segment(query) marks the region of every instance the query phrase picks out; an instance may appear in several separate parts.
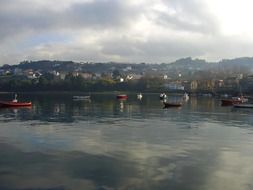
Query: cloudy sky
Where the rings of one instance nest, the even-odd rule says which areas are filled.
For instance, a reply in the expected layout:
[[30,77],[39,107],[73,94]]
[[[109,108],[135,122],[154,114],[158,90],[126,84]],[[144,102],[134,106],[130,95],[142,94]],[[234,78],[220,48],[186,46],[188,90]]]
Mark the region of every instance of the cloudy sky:
[[231,58],[245,56],[252,56],[253,48],[253,27],[252,23],[253,15],[253,0],[247,0],[133,0],[0,0],[0,65],[7,64],[16,64],[24,60],[33,60],[48,59],[53,60],[100,61],[137,62],[144,62],[153,63],[170,62],[183,57],[203,58],[209,61],[217,61],[224,58]]

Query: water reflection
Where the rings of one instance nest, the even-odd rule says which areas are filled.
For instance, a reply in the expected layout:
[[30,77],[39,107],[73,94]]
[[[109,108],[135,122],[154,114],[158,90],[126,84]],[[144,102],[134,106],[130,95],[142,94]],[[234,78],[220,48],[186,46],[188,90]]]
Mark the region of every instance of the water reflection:
[[[137,100],[135,94],[126,101],[117,101],[114,95],[92,95],[92,101],[73,101],[71,94],[63,97],[47,96],[47,100],[43,97],[31,96],[35,105],[30,109],[0,109],[0,189],[51,189],[141,189],[188,189],[228,189],[244,190],[252,188],[253,169],[251,165],[253,158],[253,152],[252,113],[238,110],[234,110],[230,107],[221,107],[217,99],[191,97],[189,101],[184,103],[181,109],[164,109],[156,94],[145,94],[142,101]],[[179,97],[168,97],[176,100]]]
[[124,101],[120,101],[120,112],[123,112],[124,106]]
[[[136,99],[135,94],[127,100],[123,101],[116,100],[115,95],[101,95],[97,94],[92,96],[92,101],[72,101],[72,95],[66,95],[60,98],[57,96],[39,96],[31,96],[33,103],[32,109],[28,109],[24,108],[20,109],[0,109],[0,120],[5,121],[16,119],[21,120],[37,120],[51,122],[59,122],[70,123],[77,122],[80,120],[90,120],[95,122],[100,120],[115,119],[115,118],[124,119],[128,118],[135,119],[150,119],[155,118],[175,120],[185,122],[201,122],[208,120],[214,122],[219,122],[223,125],[225,124],[230,125],[231,123],[244,123],[248,124],[252,123],[252,109],[234,109],[230,107],[221,107],[219,101],[213,98],[205,98],[191,97],[188,102],[184,102],[182,108],[179,109],[163,110],[163,103],[157,100],[158,94],[145,94],[145,98],[140,101]],[[167,101],[178,101],[183,97],[179,96],[169,96]]]

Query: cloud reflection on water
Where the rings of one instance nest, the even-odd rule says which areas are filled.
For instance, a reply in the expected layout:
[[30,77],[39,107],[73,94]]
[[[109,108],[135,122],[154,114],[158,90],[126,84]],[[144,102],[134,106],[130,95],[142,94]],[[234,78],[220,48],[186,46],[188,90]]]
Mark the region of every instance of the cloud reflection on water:
[[[232,116],[235,113],[223,114],[228,110],[218,110],[218,114],[211,109],[207,115],[200,109],[208,109],[197,106],[191,110],[189,103],[179,111],[161,109],[160,105],[155,103],[148,106],[142,105],[136,106],[129,103],[124,103],[124,110],[120,112],[119,101],[114,104],[101,104],[89,105],[85,112],[74,106],[75,110],[73,114],[70,104],[66,105],[67,109],[63,105],[65,112],[57,108],[57,114],[43,110],[38,112],[33,110],[29,112],[18,111],[15,115],[6,115],[7,111],[0,110],[0,189],[6,190],[41,189],[53,190],[70,189],[118,189],[122,190],[131,189],[185,189],[189,190],[202,189],[217,189],[246,190],[252,187],[253,168],[249,165],[253,162],[252,139],[251,126],[246,124],[242,125],[244,121]],[[53,122],[44,119],[53,114],[57,120],[58,114],[67,115],[74,118],[73,122],[58,120]],[[237,122],[222,122],[231,117]],[[13,118],[5,122],[4,118]],[[131,106],[130,110],[125,108]]]

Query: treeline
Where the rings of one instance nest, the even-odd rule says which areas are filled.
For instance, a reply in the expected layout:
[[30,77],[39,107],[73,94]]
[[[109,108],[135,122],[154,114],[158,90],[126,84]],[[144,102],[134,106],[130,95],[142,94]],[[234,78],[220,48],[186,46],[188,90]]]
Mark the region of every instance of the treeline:
[[17,91],[21,92],[36,91],[87,91],[92,92],[115,91],[130,91],[143,92],[150,91],[154,92],[163,90],[164,86],[164,81],[160,78],[144,78],[137,80],[132,80],[124,82],[120,82],[116,80],[108,78],[102,78],[94,80],[95,79],[85,79],[80,76],[75,76],[71,74],[66,75],[65,79],[60,79],[59,77],[49,73],[47,73],[38,78],[34,79],[29,79],[25,77],[17,76],[5,76],[0,78],[0,91]]

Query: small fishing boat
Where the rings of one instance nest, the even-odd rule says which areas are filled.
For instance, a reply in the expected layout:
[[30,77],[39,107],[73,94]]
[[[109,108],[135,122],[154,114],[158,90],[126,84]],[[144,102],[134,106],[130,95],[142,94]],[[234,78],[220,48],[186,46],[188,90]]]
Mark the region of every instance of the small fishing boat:
[[236,108],[253,108],[253,104],[237,104],[232,107]]
[[32,106],[32,102],[18,102],[17,98],[17,94],[15,94],[15,98],[11,101],[0,101],[0,107],[3,107],[1,108],[6,107],[4,108],[9,107],[28,107]]
[[248,101],[248,99],[243,97],[243,96],[239,97],[233,97],[230,99],[221,99],[221,105],[224,106],[229,106],[233,105],[240,104],[244,103]]
[[178,107],[181,107],[182,105],[183,104],[179,102],[179,103],[165,102],[163,102],[164,106],[164,108]]
[[120,100],[125,100],[129,97],[125,94],[120,94],[119,96],[118,94],[116,98]]

